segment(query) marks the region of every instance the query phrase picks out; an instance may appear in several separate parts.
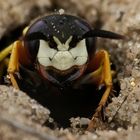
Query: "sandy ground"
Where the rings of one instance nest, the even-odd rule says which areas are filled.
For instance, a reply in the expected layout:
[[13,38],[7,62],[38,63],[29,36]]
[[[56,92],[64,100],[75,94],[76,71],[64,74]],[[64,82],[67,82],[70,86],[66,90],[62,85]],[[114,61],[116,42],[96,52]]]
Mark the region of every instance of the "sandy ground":
[[[97,44],[100,48],[104,48],[109,51],[112,63],[116,66],[117,76],[116,80],[120,83],[120,92],[118,97],[113,97],[111,103],[109,103],[105,110],[107,120],[103,123],[99,123],[99,126],[96,131],[92,132],[83,131],[82,125],[89,121],[82,118],[72,118],[71,128],[61,129],[56,128],[52,129],[43,125],[47,121],[53,124],[53,119],[49,117],[50,111],[42,106],[22,92],[14,89],[12,87],[0,86],[0,108],[1,112],[0,119],[0,140],[28,140],[26,139],[34,140],[55,140],[59,139],[66,140],[119,140],[139,140],[140,134],[140,86],[140,38],[139,36],[140,32],[140,12],[140,1],[138,0],[133,1],[129,0],[103,0],[65,0],[41,0],[32,2],[31,0],[16,0],[12,1],[8,0],[0,0],[0,36],[1,38],[6,35],[11,31],[27,23],[39,15],[47,14],[57,12],[57,10],[63,8],[65,12],[80,16],[86,19],[93,27],[97,26],[104,29],[120,33],[126,36],[126,39],[121,41],[112,40],[98,39]],[[77,124],[80,126],[77,129]]]

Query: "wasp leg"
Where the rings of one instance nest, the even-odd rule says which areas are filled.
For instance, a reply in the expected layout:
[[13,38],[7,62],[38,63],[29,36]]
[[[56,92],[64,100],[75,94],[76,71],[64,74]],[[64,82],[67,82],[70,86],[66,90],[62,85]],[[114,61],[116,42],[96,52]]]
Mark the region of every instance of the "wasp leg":
[[[106,87],[105,91],[102,97],[94,114],[92,118],[90,124],[89,122],[88,130],[91,130],[95,128],[96,126],[96,119],[97,117],[101,117],[101,112],[106,103],[112,88],[112,76],[111,72],[110,63],[108,52],[104,50],[102,50],[98,52],[95,56],[93,60],[93,67],[97,67],[99,70],[101,66],[102,68],[102,70],[100,74],[100,80],[97,81],[97,83],[100,87],[101,84],[104,84]],[[94,78],[99,76],[99,72],[97,75],[94,74],[96,72],[93,72],[94,75],[93,80]],[[92,73],[91,74],[92,76]]]
[[[5,57],[7,56],[11,53],[13,46],[13,44],[10,45],[4,49],[0,52],[0,63],[3,59],[7,58]],[[29,27],[27,27],[29,26],[25,27],[22,34],[25,35]]]
[[0,79],[2,79],[4,68],[8,66],[8,61],[9,61],[7,57],[11,52],[12,50],[12,45],[10,45],[4,49],[0,52]]
[[9,45],[9,46],[5,48],[5,49],[0,52],[0,62],[8,56],[12,50],[12,45]]
[[8,67],[9,61],[9,60],[10,59],[7,58],[3,59],[0,63],[0,81],[1,83],[2,79],[4,73],[4,70]]
[[99,85],[101,77],[102,70],[102,66],[103,65],[99,66],[100,67],[96,70],[90,73],[85,76],[84,76],[79,80],[76,82],[76,87],[80,86],[78,85],[90,84]]
[[17,41],[13,43],[12,50],[9,63],[8,68],[8,73],[10,77],[11,82],[14,88],[15,87],[17,89],[19,89],[18,85],[14,76],[14,73],[19,71],[19,59],[18,52],[20,51],[18,51],[21,46],[21,42],[19,41]]

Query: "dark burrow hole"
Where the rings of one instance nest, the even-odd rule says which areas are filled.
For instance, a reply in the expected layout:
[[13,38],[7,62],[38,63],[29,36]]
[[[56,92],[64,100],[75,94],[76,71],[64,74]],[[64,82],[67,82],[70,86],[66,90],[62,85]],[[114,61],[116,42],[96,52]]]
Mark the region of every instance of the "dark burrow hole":
[[0,50],[4,49],[5,47],[11,44],[15,41],[19,39],[19,38],[22,34],[23,29],[27,26],[24,24],[10,31],[4,35],[3,36],[0,40]]
[[[47,107],[51,112],[51,116],[57,123],[58,127],[62,127],[65,128],[70,126],[70,121],[68,120],[72,117],[82,117],[91,118],[96,109],[101,98],[104,92],[105,88],[104,86],[99,90],[98,88],[93,86],[94,85],[86,85],[79,89],[75,89],[71,87],[68,87],[64,89],[60,89],[54,86],[46,86],[46,83],[42,83],[42,85],[38,84],[35,84],[30,81],[28,73],[27,73],[22,70],[21,71],[21,76],[25,78],[23,79],[18,81],[18,83],[21,88],[21,90],[25,91],[30,97],[36,100],[45,107]],[[12,31],[8,34],[3,37],[0,41],[1,48],[3,48],[19,38],[19,37],[22,33],[22,31],[25,26],[24,25],[20,27],[19,27]],[[118,96],[120,90],[120,86],[119,83],[115,77],[114,79],[113,89],[112,93],[113,92],[115,96]],[[47,122],[46,123],[45,125],[52,127],[54,125]],[[38,83],[41,83],[40,79],[39,79]],[[110,98],[107,102],[111,102]],[[114,65],[113,64],[113,69],[115,69]],[[36,90],[33,89],[37,88],[36,89]]]
[[[36,83],[30,80],[30,74],[23,68],[22,67],[20,73],[22,77],[25,77],[23,79],[18,81],[19,87],[20,85],[21,90],[25,91],[30,97],[36,100],[42,105],[47,108],[51,111],[50,117],[52,117],[53,118],[55,122],[51,123],[47,121],[44,125],[46,125],[50,127],[51,128],[57,127],[61,127],[65,128],[70,127],[70,118],[74,117],[74,118],[78,117],[82,117],[91,119],[92,117],[105,90],[105,86],[101,86],[101,88],[100,89],[95,86],[91,85],[85,85],[80,88],[76,89],[72,86],[70,86],[63,88],[64,89],[55,86],[39,78],[41,77],[39,76],[34,73],[33,77],[36,77]],[[115,76],[113,79],[113,89],[108,100],[106,106],[111,102],[111,98],[119,94],[120,88],[119,82],[117,80]]]
[[[25,92],[32,98],[39,102],[42,105],[47,108],[51,111],[50,117],[54,118],[54,122],[49,122],[48,119],[44,125],[49,127],[53,129],[57,127],[61,128],[61,127],[65,128],[70,127],[70,118],[75,117],[73,118],[79,117],[83,117],[91,119],[92,115],[94,114],[100,100],[104,92],[105,88],[104,85],[100,90],[96,87],[92,85],[87,85],[80,89],[72,89],[72,87],[69,87],[65,89],[59,89],[56,87],[50,87],[52,86],[46,87],[43,82],[40,86],[32,84],[30,80],[28,75],[27,75],[21,71],[21,75],[25,78],[23,79],[18,81],[21,90]],[[120,90],[120,86],[119,83],[115,77],[114,80],[113,88],[112,92],[114,96],[118,96]],[[106,105],[111,102],[112,94],[110,94],[110,99],[109,97]],[[82,126],[82,128],[86,128],[88,126]]]

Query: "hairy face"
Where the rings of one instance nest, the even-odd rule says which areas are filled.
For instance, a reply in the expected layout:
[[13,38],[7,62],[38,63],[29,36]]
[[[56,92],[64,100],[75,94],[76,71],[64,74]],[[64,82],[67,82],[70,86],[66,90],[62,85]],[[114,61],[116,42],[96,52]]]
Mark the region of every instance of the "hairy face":
[[69,69],[74,66],[80,66],[84,65],[87,61],[88,57],[88,53],[87,52],[85,39],[82,40],[77,43],[75,47],[71,48],[70,49],[70,45],[69,45],[72,40],[72,36],[71,35],[65,43],[61,43],[61,42],[58,38],[54,36],[53,38],[55,43],[57,44],[56,48],[52,48],[50,47],[48,42],[43,40],[40,40],[40,44],[37,56],[38,62],[42,65],[47,68],[48,67],[52,67],[60,71],[64,71]]

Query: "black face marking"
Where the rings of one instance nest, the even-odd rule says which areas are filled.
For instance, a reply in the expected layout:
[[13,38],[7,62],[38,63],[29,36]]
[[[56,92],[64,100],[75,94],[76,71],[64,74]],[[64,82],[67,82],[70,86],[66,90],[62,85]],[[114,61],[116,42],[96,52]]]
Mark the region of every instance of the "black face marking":
[[51,40],[48,40],[49,47],[52,48],[57,49],[57,45],[53,38],[49,39]]
[[[81,39],[84,34],[88,31],[91,30],[90,26],[83,20],[74,16],[68,15],[52,15],[44,17],[43,18],[35,22],[29,29],[26,35],[27,39],[31,40],[36,39],[40,39],[49,40],[54,36],[55,36],[62,42],[60,43],[65,43],[70,36],[73,36],[78,39],[75,40],[77,40]],[[43,38],[46,37],[46,39]]]

